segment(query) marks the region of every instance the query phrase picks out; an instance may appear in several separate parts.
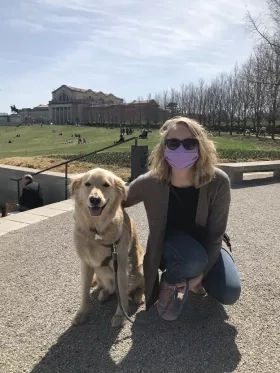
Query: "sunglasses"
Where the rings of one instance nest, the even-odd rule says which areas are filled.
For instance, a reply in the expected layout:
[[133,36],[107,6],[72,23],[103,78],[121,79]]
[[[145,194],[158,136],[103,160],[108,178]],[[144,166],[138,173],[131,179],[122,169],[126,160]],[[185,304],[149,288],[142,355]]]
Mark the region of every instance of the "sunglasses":
[[182,144],[183,147],[187,150],[191,150],[195,149],[198,144],[198,140],[196,139],[188,138],[183,140],[175,139],[177,138],[174,138],[170,139],[166,139],[165,144],[169,150],[175,150]]

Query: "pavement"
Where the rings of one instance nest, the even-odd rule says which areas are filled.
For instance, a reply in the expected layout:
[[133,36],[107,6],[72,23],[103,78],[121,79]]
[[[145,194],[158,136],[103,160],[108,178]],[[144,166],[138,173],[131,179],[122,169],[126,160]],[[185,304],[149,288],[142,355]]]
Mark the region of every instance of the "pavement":
[[[280,373],[280,243],[279,221],[280,217],[280,183],[264,180],[244,182],[232,190],[232,203],[228,229],[233,245],[233,255],[239,270],[243,288],[241,298],[235,305],[224,307],[209,297],[205,298],[190,296],[185,312],[177,322],[160,321],[141,328],[126,322],[122,330],[111,329],[110,320],[116,310],[116,301],[114,297],[104,305],[99,304],[93,291],[89,323],[76,327],[71,326],[71,321],[80,301],[80,285],[79,262],[75,253],[72,235],[73,219],[71,210],[2,235],[0,239],[0,289],[1,293],[0,314],[0,373],[20,373],[24,372],[41,373],[106,373],[110,372],[135,373],[157,372],[224,373],[234,372],[251,373]],[[141,243],[145,245],[148,229],[145,212],[141,204],[127,210],[136,221]],[[141,307],[136,314],[137,319],[148,319],[154,315],[154,309],[147,315]]]
[[72,211],[74,207],[73,200],[69,199],[67,200],[55,203],[49,205],[19,213],[12,213],[5,217],[0,219],[0,237],[8,233],[28,226],[61,214],[67,211]]

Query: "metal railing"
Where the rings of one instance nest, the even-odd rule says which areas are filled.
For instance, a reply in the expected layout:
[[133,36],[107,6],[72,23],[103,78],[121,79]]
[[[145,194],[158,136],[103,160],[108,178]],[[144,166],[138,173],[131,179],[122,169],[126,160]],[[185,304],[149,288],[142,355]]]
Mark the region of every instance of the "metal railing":
[[[74,158],[70,160],[62,162],[58,164],[49,167],[37,172],[29,174],[32,176],[35,176],[58,167],[65,165],[64,175],[65,181],[65,200],[69,199],[68,198],[68,164],[87,157],[109,149],[120,145],[130,141],[135,140],[135,146],[139,145],[138,144],[138,137],[134,137],[124,140],[125,141],[115,143],[111,145],[94,151]],[[24,178],[22,177],[17,179],[11,178],[9,179],[16,182],[17,182],[17,188],[18,202],[19,204],[20,196],[20,181]]]

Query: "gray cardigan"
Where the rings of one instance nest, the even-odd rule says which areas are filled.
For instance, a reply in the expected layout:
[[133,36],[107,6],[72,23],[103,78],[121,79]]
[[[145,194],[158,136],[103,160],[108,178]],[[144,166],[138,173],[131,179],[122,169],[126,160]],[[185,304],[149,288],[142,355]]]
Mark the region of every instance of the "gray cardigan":
[[[127,200],[124,204],[125,208],[143,202],[146,210],[149,227],[149,233],[144,261],[145,291],[146,304],[147,308],[151,307],[156,301],[158,297],[159,287],[159,282],[158,271],[160,264],[166,225],[169,197],[169,185],[158,181],[152,173],[150,172],[142,175],[132,182],[129,187]],[[225,173],[217,168],[215,176],[211,182],[200,188],[198,203],[195,221],[201,235],[201,241],[208,255],[208,264],[206,269],[204,275],[211,269],[217,260],[222,246],[223,236],[226,230],[231,196],[230,195],[230,184],[229,179]]]

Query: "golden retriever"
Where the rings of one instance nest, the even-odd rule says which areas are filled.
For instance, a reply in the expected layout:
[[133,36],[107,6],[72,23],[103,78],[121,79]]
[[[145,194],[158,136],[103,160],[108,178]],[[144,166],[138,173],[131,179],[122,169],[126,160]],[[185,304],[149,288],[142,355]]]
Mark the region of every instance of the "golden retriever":
[[[129,293],[133,296],[134,301],[140,305],[144,290],[143,263],[143,250],[139,243],[134,222],[122,208],[121,203],[127,198],[127,190],[123,181],[111,172],[100,168],[96,168],[84,174],[72,178],[70,185],[70,193],[75,202],[74,220],[75,218],[74,239],[77,253],[81,261],[82,289],[82,299],[81,304],[73,320],[73,324],[79,324],[85,322],[88,315],[90,299],[90,288],[93,283],[97,283],[101,289],[97,299],[101,302],[106,301],[110,294],[116,293],[112,260],[110,260],[111,248],[114,242],[117,246],[118,260],[118,281],[121,301],[124,308],[127,312]],[[123,325],[124,319],[119,303],[116,312],[112,320],[112,326],[117,327]]]

